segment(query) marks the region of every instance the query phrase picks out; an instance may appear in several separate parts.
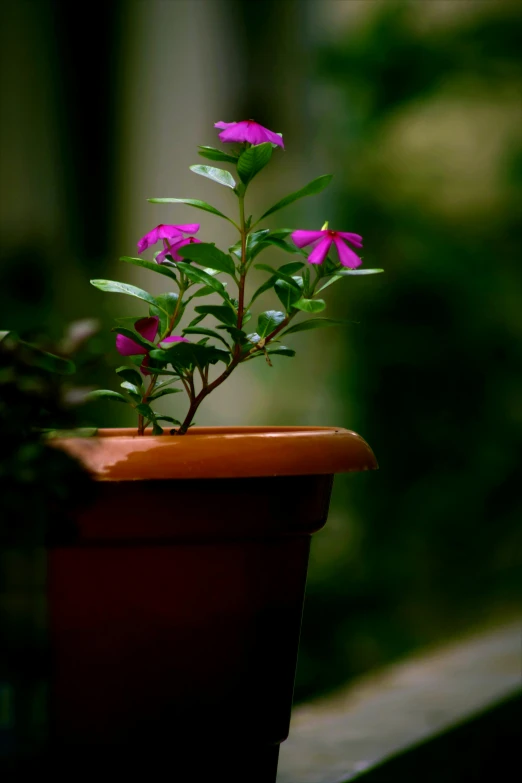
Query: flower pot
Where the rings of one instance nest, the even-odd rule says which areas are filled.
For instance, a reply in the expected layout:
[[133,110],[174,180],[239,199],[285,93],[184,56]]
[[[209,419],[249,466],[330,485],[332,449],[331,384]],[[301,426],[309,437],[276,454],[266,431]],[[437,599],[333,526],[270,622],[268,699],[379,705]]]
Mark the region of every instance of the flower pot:
[[50,700],[50,747],[56,758],[81,758],[105,769],[163,771],[167,763],[177,781],[275,782],[279,746],[288,733],[311,534],[325,525],[334,473],[376,469],[375,457],[366,443],[355,433],[335,428],[194,428],[185,437],[137,437],[134,430],[101,430],[96,438],[67,438],[53,444],[80,458],[97,480],[94,501],[76,515],[74,536],[60,536],[48,546],[48,629],[51,659]]

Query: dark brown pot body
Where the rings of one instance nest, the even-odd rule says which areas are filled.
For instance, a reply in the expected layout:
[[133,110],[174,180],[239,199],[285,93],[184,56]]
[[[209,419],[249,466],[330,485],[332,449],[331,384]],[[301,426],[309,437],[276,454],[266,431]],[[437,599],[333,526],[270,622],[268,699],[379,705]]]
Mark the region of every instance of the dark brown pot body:
[[275,783],[279,745],[288,734],[311,534],[325,525],[334,472],[375,468],[373,453],[357,435],[342,430],[246,429],[229,431],[201,430],[179,439],[116,437],[110,432],[95,445],[74,439],[59,445],[82,459],[97,480],[89,503],[76,517],[70,532],[51,539],[47,551],[47,625],[49,662],[47,766],[56,769],[148,776],[155,781],[168,770],[169,780]]

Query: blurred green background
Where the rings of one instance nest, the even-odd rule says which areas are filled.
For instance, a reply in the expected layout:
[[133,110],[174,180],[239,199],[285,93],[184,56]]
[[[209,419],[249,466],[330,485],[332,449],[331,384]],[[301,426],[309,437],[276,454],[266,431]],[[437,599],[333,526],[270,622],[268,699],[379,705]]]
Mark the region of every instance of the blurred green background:
[[[229,194],[187,170],[197,159],[196,144],[216,144],[215,122],[252,118],[285,135],[286,148],[257,180],[249,208],[255,212],[322,173],[334,172],[334,185],[319,197],[300,202],[272,220],[271,225],[313,229],[329,219],[331,227],[365,235],[365,265],[385,267],[386,275],[350,280],[329,289],[329,316],[354,320],[347,328],[295,335],[296,359],[245,367],[207,401],[198,424],[323,424],[354,428],[372,445],[381,466],[377,474],[337,477],[329,526],[314,540],[296,688],[297,700],[305,699],[409,652],[513,613],[522,597],[522,549],[520,489],[522,402],[520,388],[522,320],[521,261],[521,4],[512,0],[151,0],[117,0],[85,6],[80,22],[74,4],[44,0],[3,0],[2,11],[0,162],[1,167],[0,328],[57,338],[72,319],[98,317],[104,328],[94,347],[101,359],[77,382],[115,387],[110,371],[119,363],[110,330],[113,315],[143,315],[129,299],[102,294],[89,285],[89,277],[121,278],[159,293],[162,282],[117,262],[119,254],[135,255],[136,240],[158,223],[201,220],[201,238],[227,247],[235,236],[212,215],[146,203],[147,196],[203,197],[219,208],[230,209]],[[82,423],[111,426],[134,423],[107,403],[84,408]],[[179,402],[164,407],[176,416]],[[265,298],[261,309],[280,305]]]

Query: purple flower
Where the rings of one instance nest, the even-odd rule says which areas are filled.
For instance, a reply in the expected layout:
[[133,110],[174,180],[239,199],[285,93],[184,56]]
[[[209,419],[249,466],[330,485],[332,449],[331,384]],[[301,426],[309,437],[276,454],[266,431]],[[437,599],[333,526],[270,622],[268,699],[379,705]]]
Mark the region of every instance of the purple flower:
[[164,240],[164,249],[156,257],[156,261],[159,265],[164,261],[166,256],[170,255],[174,261],[179,261],[188,260],[181,257],[177,252],[177,250],[186,245],[194,243],[200,243],[200,240],[194,237],[185,238],[179,239],[173,242],[169,242],[168,240]]
[[182,239],[184,234],[196,234],[199,230],[200,224],[166,225],[160,224],[139,240],[137,247],[140,254],[144,252],[149,247],[157,243],[158,241],[163,240],[165,247],[168,240],[178,240]]
[[223,129],[219,136],[221,142],[234,143],[242,143],[247,142],[253,145],[258,145],[267,142],[278,145],[284,149],[284,145],[282,137],[252,120],[231,123],[219,122],[213,127]]
[[[145,355],[140,368],[141,372],[145,375],[149,375],[152,373],[148,370],[149,362],[149,349],[142,346],[131,338],[118,334],[116,338],[116,350],[123,356]],[[155,315],[137,320],[134,325],[135,330],[143,337],[152,343],[157,335],[159,327],[159,318]],[[171,336],[161,340],[160,346],[163,347],[163,343],[178,342],[189,342],[185,337]]]
[[333,242],[338,250],[340,263],[344,266],[354,269],[361,265],[361,260],[345,242],[350,242],[357,247],[362,247],[362,236],[353,233],[345,232],[338,232],[326,228],[318,231],[297,230],[290,235],[297,247],[302,248],[314,242],[315,246],[308,258],[309,262],[315,264],[322,264],[327,255]]

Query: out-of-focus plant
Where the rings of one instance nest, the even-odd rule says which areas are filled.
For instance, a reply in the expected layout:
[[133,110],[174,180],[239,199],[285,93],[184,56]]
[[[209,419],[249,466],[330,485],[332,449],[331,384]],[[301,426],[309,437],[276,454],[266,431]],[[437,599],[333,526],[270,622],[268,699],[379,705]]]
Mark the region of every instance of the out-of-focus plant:
[[[83,500],[91,480],[79,464],[62,451],[50,448],[48,441],[56,432],[76,428],[78,423],[77,407],[85,398],[89,389],[77,389],[71,382],[76,367],[71,357],[78,353],[98,328],[94,321],[79,321],[70,325],[62,339],[50,351],[9,331],[0,332],[0,545],[33,545],[44,542],[46,536],[67,524],[71,508]],[[76,432],[88,434],[94,430],[80,430]]]

